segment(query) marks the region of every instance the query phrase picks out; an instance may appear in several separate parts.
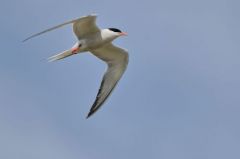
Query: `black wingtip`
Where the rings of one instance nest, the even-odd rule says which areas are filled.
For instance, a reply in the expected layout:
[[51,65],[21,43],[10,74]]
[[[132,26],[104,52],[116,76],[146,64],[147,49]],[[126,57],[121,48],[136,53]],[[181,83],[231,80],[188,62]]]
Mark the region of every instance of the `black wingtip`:
[[92,111],[90,111],[87,116],[86,119],[87,119],[92,116],[94,112]]
[[23,43],[27,41],[27,39],[25,39],[21,41]]
[[27,41],[33,37],[29,37],[23,40],[22,41],[23,43]]

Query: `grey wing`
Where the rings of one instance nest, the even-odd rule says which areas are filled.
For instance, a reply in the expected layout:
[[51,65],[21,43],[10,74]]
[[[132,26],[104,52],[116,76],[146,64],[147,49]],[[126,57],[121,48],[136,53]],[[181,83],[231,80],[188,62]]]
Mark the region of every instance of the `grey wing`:
[[[30,39],[45,33],[56,29],[64,26],[69,24],[73,24],[73,30],[76,36],[79,38],[83,35],[87,33],[93,32],[94,31],[99,30],[95,23],[96,19],[97,16],[93,14],[91,15],[90,15],[82,17],[72,20],[68,21],[58,25],[45,30],[38,33],[32,35],[24,40],[22,41],[24,42]],[[88,25],[89,25],[89,27],[85,27]],[[92,29],[94,30],[91,30]]]
[[94,15],[91,15],[93,16],[88,16],[77,21],[73,23],[73,30],[75,34],[79,40],[85,36],[89,34],[99,32],[100,30],[96,24],[96,17],[98,16]]
[[94,55],[103,60],[108,64],[108,68],[106,72],[103,77],[100,87],[95,100],[88,114],[87,118],[94,114],[104,103],[109,96],[112,92],[115,87],[122,76],[127,67],[128,63],[128,54],[126,50],[122,49],[111,44],[109,44],[99,49],[92,51],[91,51]]

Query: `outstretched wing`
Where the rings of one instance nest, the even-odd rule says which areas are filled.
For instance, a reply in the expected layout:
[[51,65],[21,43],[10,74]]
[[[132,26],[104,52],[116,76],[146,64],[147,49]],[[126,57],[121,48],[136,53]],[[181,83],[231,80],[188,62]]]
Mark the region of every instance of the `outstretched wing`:
[[90,16],[84,17],[78,20],[73,23],[73,30],[75,34],[79,40],[83,37],[89,34],[99,32],[100,30],[96,24],[96,17],[98,16],[94,15],[92,15]]
[[121,48],[117,47],[112,44],[108,44],[103,47],[96,50],[91,51],[94,55],[106,62],[108,64],[108,68],[102,79],[101,85],[94,103],[93,104],[87,117],[87,118],[94,114],[102,105],[104,103],[111,93],[122,76],[127,66],[128,62],[128,55],[127,51]]
[[92,14],[93,15],[90,15],[82,17],[72,20],[66,22],[53,27],[45,30],[41,32],[34,34],[22,41],[24,42],[30,39],[45,33],[56,29],[64,26],[69,24],[73,24],[73,30],[78,39],[80,39],[84,36],[88,34],[100,31],[96,24],[96,15]]

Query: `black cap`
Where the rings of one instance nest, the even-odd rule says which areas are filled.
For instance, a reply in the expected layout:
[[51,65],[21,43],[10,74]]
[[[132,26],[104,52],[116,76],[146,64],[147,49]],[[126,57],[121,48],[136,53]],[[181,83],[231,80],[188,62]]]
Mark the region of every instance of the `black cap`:
[[122,31],[116,28],[107,28],[110,30],[114,32],[116,32],[121,33]]

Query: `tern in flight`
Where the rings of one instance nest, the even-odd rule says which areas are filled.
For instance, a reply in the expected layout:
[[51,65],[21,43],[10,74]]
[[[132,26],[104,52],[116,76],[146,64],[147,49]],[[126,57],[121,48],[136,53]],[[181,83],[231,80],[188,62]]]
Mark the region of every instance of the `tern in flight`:
[[112,41],[118,37],[127,35],[127,33],[123,32],[117,28],[99,29],[96,24],[96,20],[97,16],[95,15],[90,15],[81,17],[64,23],[48,29],[33,35],[24,40],[25,41],[42,34],[64,26],[72,23],[73,28],[73,32],[74,32],[78,40],[74,46],[70,49],[62,52],[49,58],[49,61],[54,61],[58,60],[80,53],[88,51],[100,59],[107,63],[108,68],[104,75],[98,92],[95,100],[87,116],[87,118],[94,114],[104,103],[111,93],[120,79],[127,67],[128,63],[128,52],[124,49],[116,46],[112,44]]

